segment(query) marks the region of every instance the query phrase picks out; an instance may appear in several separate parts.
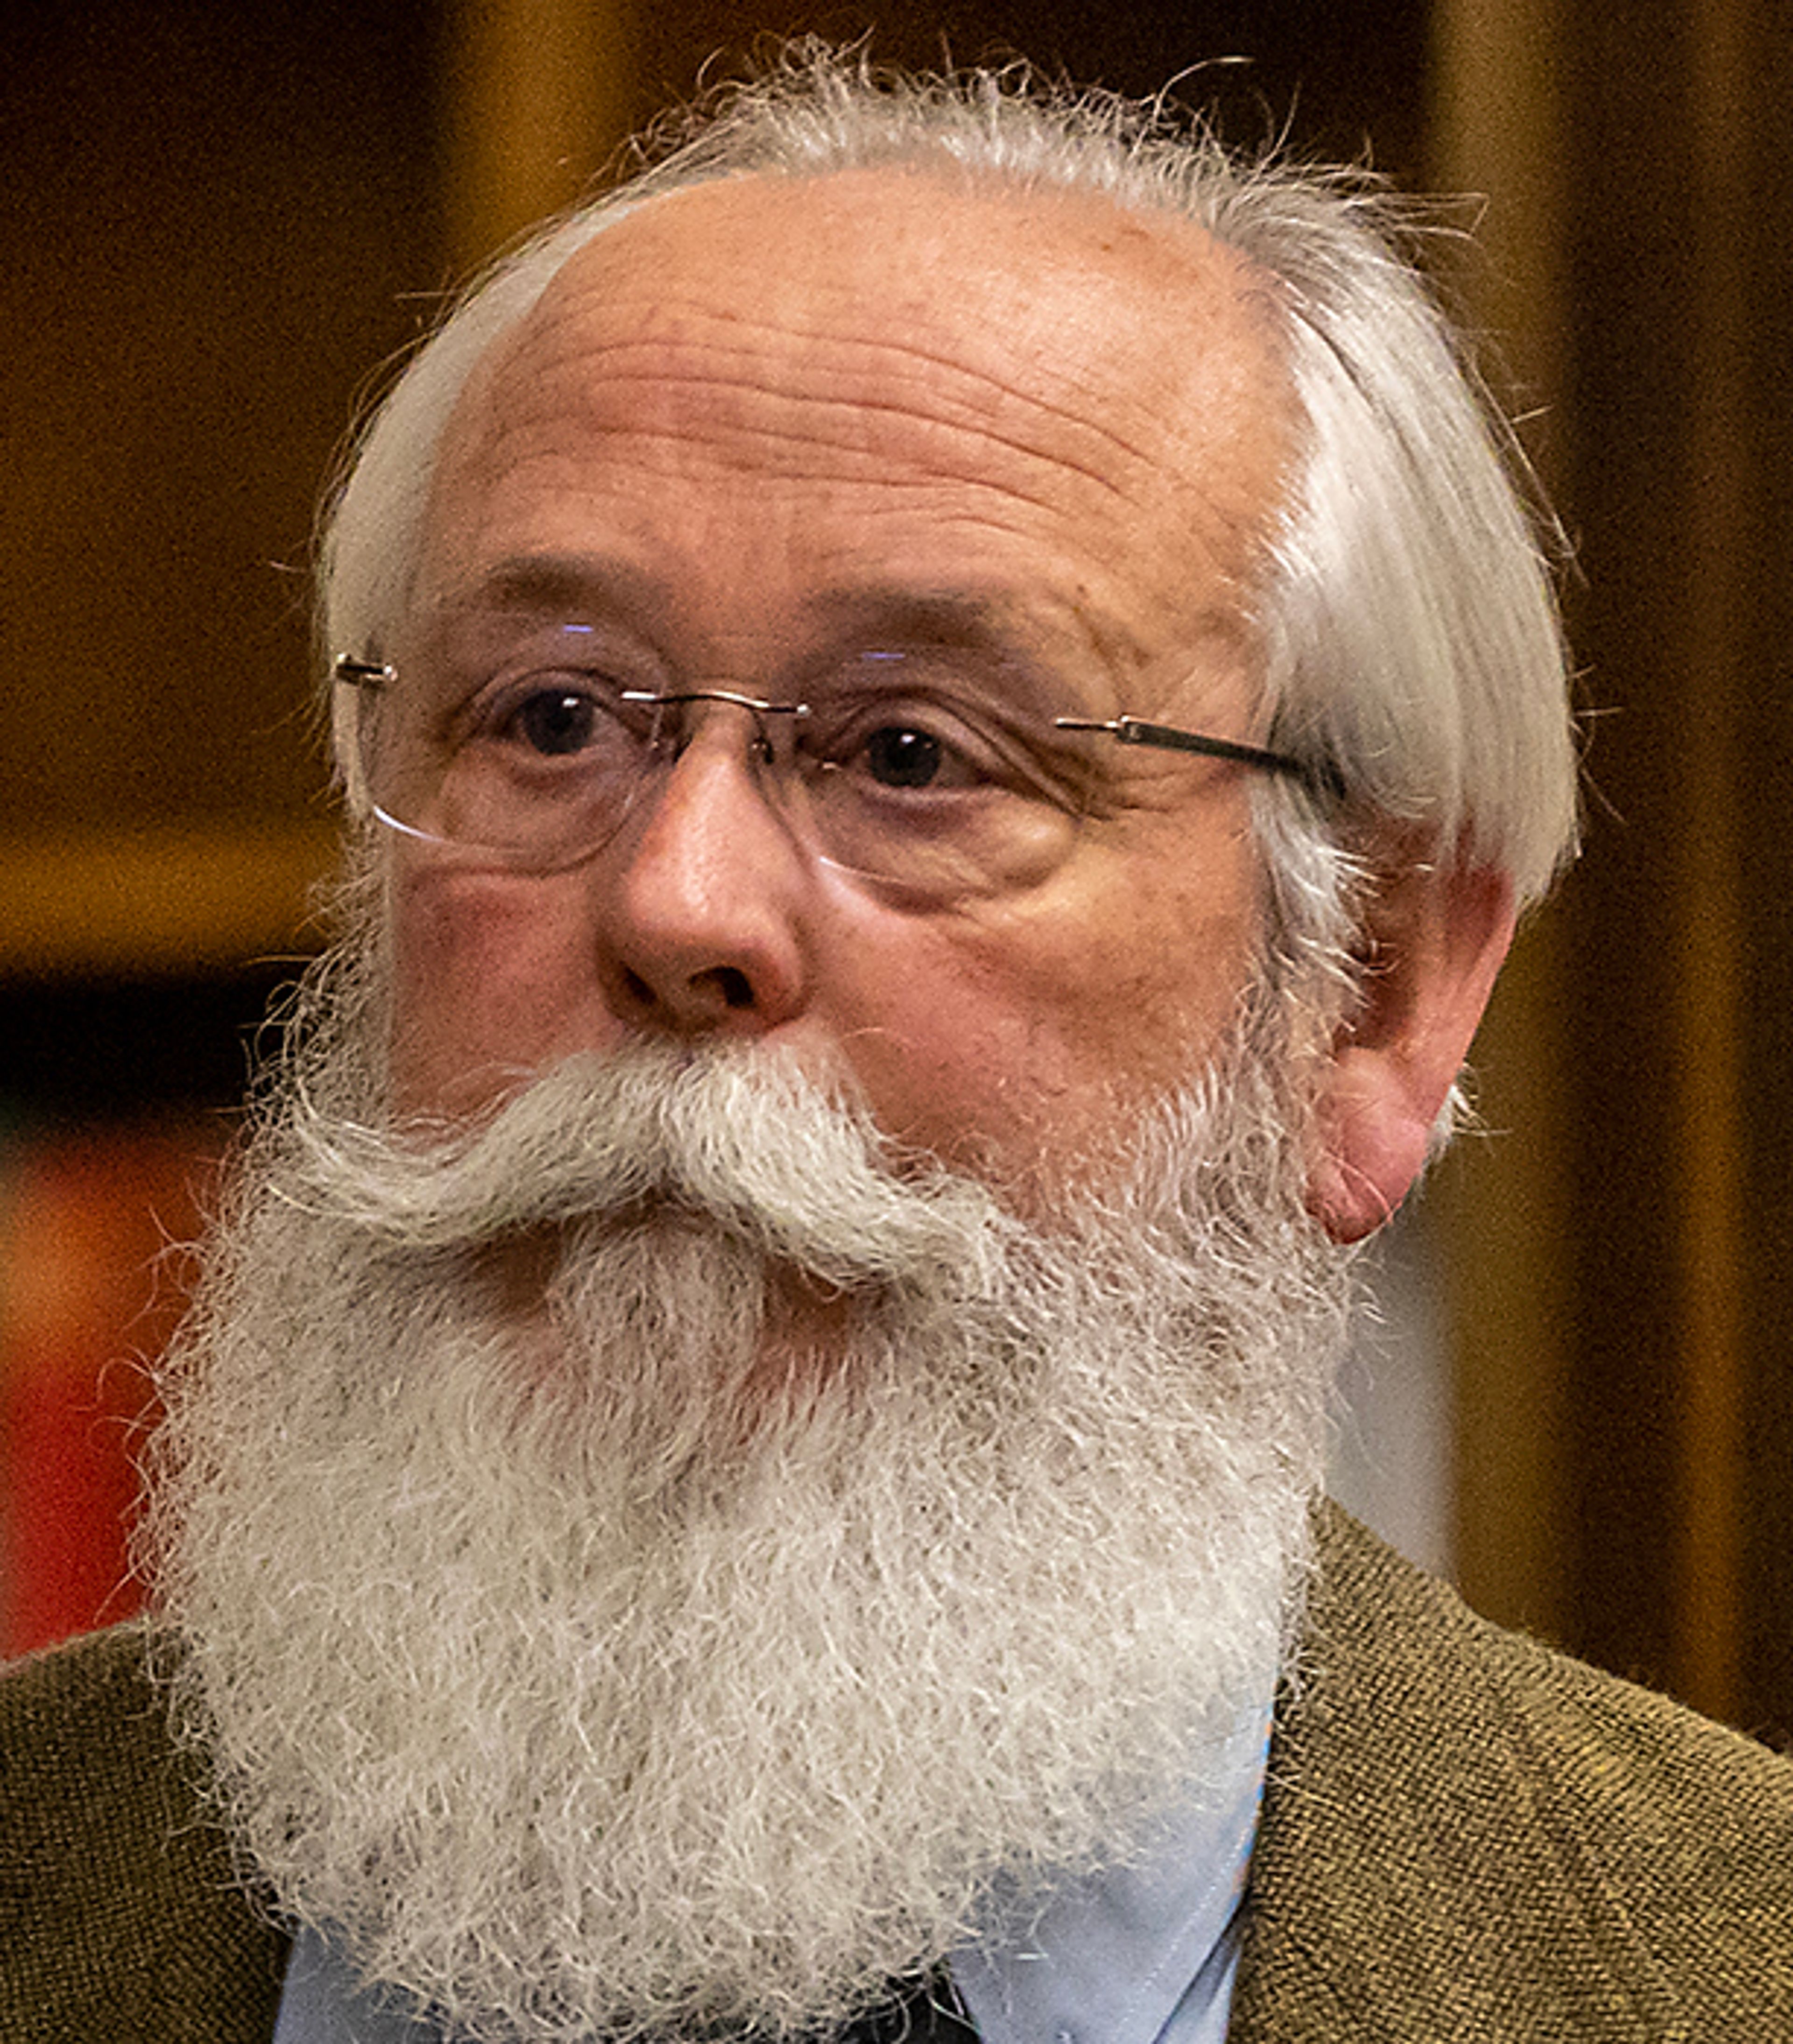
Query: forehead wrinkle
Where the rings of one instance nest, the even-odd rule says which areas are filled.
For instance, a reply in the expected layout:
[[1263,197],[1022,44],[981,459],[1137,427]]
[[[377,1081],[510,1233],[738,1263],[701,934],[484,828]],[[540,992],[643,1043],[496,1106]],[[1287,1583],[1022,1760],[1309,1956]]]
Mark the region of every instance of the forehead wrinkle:
[[[606,375],[621,386],[678,379],[689,390],[793,405],[834,394],[851,413],[974,430],[993,445],[1077,471],[1108,494],[1123,494],[1102,471],[1105,455],[1147,473],[1153,490],[1198,471],[1223,488],[1237,457],[1244,413],[1281,410],[1277,351],[1264,315],[1261,281],[1218,248],[1179,266],[1175,286],[1146,301],[1135,278],[1079,264],[1066,275],[1055,268],[1016,298],[1014,320],[1000,319],[1003,305],[942,304],[924,272],[873,295],[806,272],[710,285],[673,275],[644,290],[625,267],[571,280],[518,336],[510,367],[533,370],[530,378],[499,376],[519,399],[518,382],[559,382],[564,371],[595,390]],[[984,262],[967,280],[973,293],[1010,290],[1014,265]],[[1004,409],[1039,421],[1038,432],[995,423]],[[703,376],[681,369],[680,355],[711,366]],[[1053,432],[1073,437],[1075,452],[1050,444]],[[1167,430],[1181,443],[1176,460],[1166,459]],[[1048,318],[1048,308],[1063,300],[1069,314]],[[629,256],[614,245],[591,256]]]
[[[864,171],[784,187],[756,179],[669,195],[625,221],[576,256],[514,340],[541,347],[547,359],[592,352],[594,334],[633,325],[622,344],[700,345],[696,330],[764,335],[773,344],[753,365],[792,368],[788,344],[898,353],[1108,436],[1131,459],[1153,459],[1163,414],[1199,395],[1181,368],[1197,365],[1212,395],[1211,368],[1220,363],[1227,408],[1286,396],[1268,283],[1254,264],[1185,222],[1149,222],[1109,203],[1020,191],[940,191],[919,232],[909,211],[890,220],[889,202],[914,198],[916,178]],[[1071,392],[1089,391],[1099,405],[1137,405],[1152,415],[1137,439],[1015,383],[1016,364]],[[887,231],[873,232],[855,213],[838,262],[828,258],[844,227],[834,202],[853,190]],[[714,230],[745,208],[763,258],[745,267],[737,259],[746,228],[738,217],[725,238]],[[1015,256],[1014,233],[992,241],[984,216],[1033,232],[1025,260]],[[946,352],[913,337],[918,329],[952,334]],[[880,250],[868,279],[866,259],[871,243]]]
[[[818,375],[825,381],[865,378],[868,386],[899,382],[952,401],[964,416],[982,421],[990,415],[975,394],[992,392],[1002,404],[1016,405],[1102,442],[1133,460],[1151,461],[1156,457],[1143,440],[1135,440],[1094,414],[1099,408],[1079,408],[968,359],[963,355],[895,333],[832,332],[819,323],[752,318],[741,314],[718,314],[695,301],[687,309],[697,320],[742,336],[737,342],[684,333],[638,336],[588,351],[595,357],[659,347],[741,360],[747,372],[739,380],[745,389],[776,359],[773,352],[755,346],[756,336],[778,345],[791,341],[845,358],[838,368],[806,359],[798,376]],[[853,399],[854,409],[902,411],[905,408],[870,397]],[[791,378],[785,388],[768,388],[767,395],[800,400],[804,394]],[[1056,383],[1068,381],[1056,366],[1045,365]],[[1118,379],[1110,398],[1127,394]],[[937,375],[948,379],[946,390],[937,390]],[[956,386],[971,394],[955,395]]]
[[[831,368],[812,363],[803,375],[817,389],[758,380],[768,359],[750,344],[675,343],[677,353],[700,358],[689,367],[666,361],[666,344],[657,339],[635,339],[579,349],[588,387],[581,409],[601,412],[612,395],[623,398],[631,389],[686,395],[695,401],[691,417],[655,419],[649,407],[598,428],[607,434],[671,445],[691,439],[714,413],[732,408],[738,414],[724,422],[729,436],[749,445],[804,444],[887,463],[892,450],[868,444],[871,436],[863,430],[802,431],[803,417],[856,427],[879,420],[910,427],[938,441],[961,435],[1019,458],[1072,472],[1122,501],[1129,494],[1101,459],[1105,449],[1144,469],[1153,466],[1153,456],[1143,447],[1068,404],[1055,403],[950,359],[899,342],[829,343],[867,358]],[[999,410],[1017,410],[1091,444],[1087,452],[1051,446],[1047,429],[1034,434],[999,423]],[[784,409],[794,417],[784,427],[750,415]],[[498,428],[498,439],[531,429],[525,417]],[[969,478],[1003,490],[997,477],[987,472]],[[942,388],[937,372],[942,372],[963,389]],[[912,364],[905,375],[893,371],[892,359]],[[978,393],[995,394],[995,405],[976,402]]]
[[[961,403],[942,417],[937,385],[928,391],[933,405],[867,394],[856,371],[830,378],[856,394],[759,390],[733,375],[618,368],[617,363],[647,344],[626,342],[606,352],[610,363],[580,402],[582,410],[602,413],[613,404],[626,416],[592,422],[598,436],[664,450],[688,474],[715,463],[748,478],[828,480],[875,485],[884,499],[861,507],[867,521],[902,516],[908,504],[948,478],[987,507],[980,513],[969,499],[952,511],[949,522],[964,529],[1003,529],[997,505],[1006,503],[1034,518],[1062,519],[1065,509],[1052,478],[1070,477],[1116,513],[1152,513],[1171,490],[1182,498],[1187,545],[1210,559],[1231,594],[1249,578],[1275,504],[1253,505],[1248,480],[1210,459],[1199,483],[1123,435],[1105,429],[1068,405],[1046,403],[986,376],[976,380],[1056,428],[1057,445],[1045,425],[1037,435],[1000,425],[991,410]],[[710,398],[727,409],[738,396],[747,401],[718,438],[706,435],[701,417],[655,419],[652,408],[628,404],[633,387],[683,394],[699,413]],[[497,428],[487,452],[543,430],[525,417]],[[544,457],[577,466],[577,445],[544,445]],[[921,396],[925,378],[917,371],[907,381]],[[564,435],[564,413],[548,424]],[[910,349],[915,362],[935,359]],[[880,436],[879,421],[896,430]]]

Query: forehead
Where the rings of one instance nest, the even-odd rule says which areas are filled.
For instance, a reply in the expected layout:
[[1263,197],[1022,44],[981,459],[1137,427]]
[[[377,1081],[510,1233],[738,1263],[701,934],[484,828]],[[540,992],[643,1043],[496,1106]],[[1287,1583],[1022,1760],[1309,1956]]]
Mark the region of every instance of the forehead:
[[963,184],[937,171],[879,168],[803,179],[751,175],[661,197],[606,229],[562,268],[532,313],[478,367],[448,425],[433,491],[421,579],[425,602],[462,594],[495,564],[598,549],[718,560],[721,551],[760,588],[809,578],[836,594],[860,573],[934,584],[953,553],[972,576],[997,582],[1026,567],[1091,610],[1196,590],[1210,606],[1230,601],[1249,579],[1287,467],[1291,413],[1269,287],[1247,263],[1184,221],[1129,213],[1095,196]]

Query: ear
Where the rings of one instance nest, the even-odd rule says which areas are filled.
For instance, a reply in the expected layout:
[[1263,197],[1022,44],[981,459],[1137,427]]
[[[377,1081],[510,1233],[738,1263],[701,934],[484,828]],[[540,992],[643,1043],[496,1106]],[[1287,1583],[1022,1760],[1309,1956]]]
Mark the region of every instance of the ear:
[[1365,1236],[1391,1219],[1426,1161],[1433,1128],[1461,1067],[1514,931],[1514,893],[1506,877],[1484,868],[1439,867],[1406,845],[1404,855],[1376,862],[1383,875],[1366,914],[1360,1006],[1340,1029],[1321,1095],[1316,1155],[1310,1171],[1307,1204],[1336,1240],[1349,1243]]

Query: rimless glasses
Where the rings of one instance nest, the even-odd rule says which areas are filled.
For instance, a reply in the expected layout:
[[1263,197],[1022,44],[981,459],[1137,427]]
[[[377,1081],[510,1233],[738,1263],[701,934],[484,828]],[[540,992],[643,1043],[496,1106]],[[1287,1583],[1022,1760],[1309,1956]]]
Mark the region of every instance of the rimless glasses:
[[1114,805],[1100,758],[1103,743],[1169,750],[1291,778],[1320,793],[1335,793],[1330,777],[1287,754],[1123,716],[1102,720],[1021,709],[949,650],[857,652],[805,678],[801,700],[775,701],[720,686],[669,688],[644,685],[642,678],[574,666],[563,655],[511,662],[506,672],[456,695],[409,688],[394,665],[339,655],[334,678],[358,690],[358,761],[377,816],[391,828],[470,863],[536,874],[564,870],[602,850],[659,787],[701,732],[724,720],[747,726],[746,763],[788,828],[820,859],[926,905],[1019,892],[1041,882],[1064,862],[1087,822]]

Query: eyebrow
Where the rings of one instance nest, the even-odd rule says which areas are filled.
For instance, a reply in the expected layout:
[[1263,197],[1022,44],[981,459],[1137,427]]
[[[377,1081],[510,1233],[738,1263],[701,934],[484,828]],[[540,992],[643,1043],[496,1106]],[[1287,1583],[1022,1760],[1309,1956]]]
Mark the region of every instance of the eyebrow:
[[[433,607],[433,615],[452,616],[495,609],[548,607],[619,599],[624,605],[664,612],[675,602],[671,583],[633,562],[609,555],[511,555],[493,563],[466,586],[452,590]],[[1004,647],[1017,643],[1016,605],[975,590],[917,590],[906,585],[871,582],[825,589],[805,599],[803,609],[844,624],[878,625],[894,636]]]
[[1018,636],[1013,621],[1014,608],[979,591],[956,590],[918,590],[904,586],[873,584],[819,591],[806,607],[843,627],[876,628],[894,637],[1001,648],[1014,644]]
[[[903,645],[942,645],[1012,660],[1041,658],[1040,634],[1023,620],[1018,603],[976,590],[918,590],[905,585],[872,583],[822,589],[802,599],[801,612],[836,633]],[[464,586],[452,590],[433,605],[424,624],[429,632],[494,614],[601,608],[627,616],[666,617],[677,609],[673,584],[651,571],[614,556],[544,555],[511,556],[494,563]]]
[[[1022,594],[969,587],[919,588],[900,582],[870,582],[821,588],[802,598],[798,617],[825,638],[895,651],[934,647],[964,654],[1003,679],[1005,694],[1043,717],[1079,706],[1087,670],[1101,667],[1101,655],[1092,647],[1075,666],[1050,649]],[[441,599],[423,624],[426,638],[452,643],[458,633],[511,616],[527,618],[583,611],[603,613],[625,627],[672,616],[679,604],[672,582],[634,563],[609,554],[548,554],[506,556]]]
[[513,611],[573,609],[594,606],[664,613],[672,602],[670,586],[660,578],[629,562],[608,555],[525,555],[507,557],[492,564],[467,585],[451,591],[433,606],[425,628],[433,630],[467,619]]

